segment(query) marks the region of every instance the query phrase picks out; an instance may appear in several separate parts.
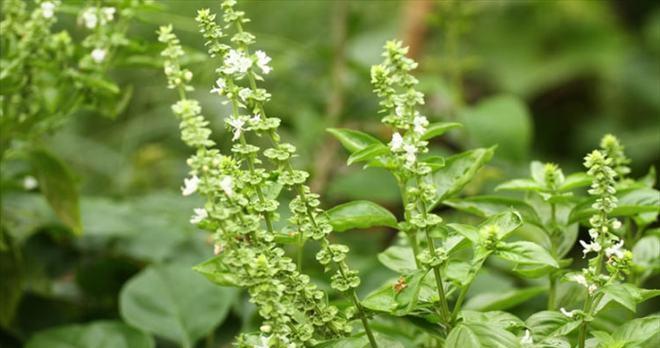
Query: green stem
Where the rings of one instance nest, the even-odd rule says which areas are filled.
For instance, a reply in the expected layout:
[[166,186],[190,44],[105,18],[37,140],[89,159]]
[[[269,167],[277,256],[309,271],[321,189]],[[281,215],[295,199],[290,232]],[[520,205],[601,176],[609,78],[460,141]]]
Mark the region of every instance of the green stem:
[[468,280],[466,284],[461,290],[458,297],[453,309],[451,317],[451,321],[455,322],[461,309],[466,296],[479,270],[487,258],[488,254],[487,255],[475,261],[471,267]]
[[[408,241],[413,251],[414,259],[417,269],[421,269],[422,266],[418,258],[419,252],[420,254],[419,247],[417,240],[417,235],[416,231],[412,230],[410,231],[406,231],[405,233],[408,239]],[[400,193],[402,198],[402,202],[404,209],[404,219],[408,222],[411,218],[410,214],[406,208],[408,204],[408,198],[406,192],[405,183],[404,185],[403,180],[397,177],[397,181],[399,185]]]
[[372,348],[378,348],[378,346],[374,336],[371,330],[367,319],[366,314],[354,289],[352,291],[352,299],[357,309],[364,328],[369,341]]
[[550,273],[548,276],[549,282],[549,286],[548,305],[547,303],[548,310],[554,310],[555,308],[556,294],[556,279],[554,275],[555,274]]
[[[433,267],[433,269],[440,305],[440,313],[443,321],[447,326],[447,331],[449,331],[451,326],[451,319],[447,301],[442,279],[440,271],[440,265]],[[427,228],[425,230],[426,235],[428,250],[432,256],[436,256],[435,245],[433,240]]]

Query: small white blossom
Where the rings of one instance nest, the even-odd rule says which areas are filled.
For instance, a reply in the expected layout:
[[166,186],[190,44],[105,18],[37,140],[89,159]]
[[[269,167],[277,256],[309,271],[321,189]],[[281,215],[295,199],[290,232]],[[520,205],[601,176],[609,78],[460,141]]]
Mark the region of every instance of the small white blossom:
[[406,144],[402,147],[405,152],[405,154],[406,162],[409,166],[415,163],[416,159],[417,147],[411,144]]
[[93,8],[87,8],[82,14],[82,19],[86,28],[90,29],[94,29],[97,25],[98,23],[98,18],[96,14],[96,10]]
[[525,332],[524,336],[520,339],[521,344],[533,344],[533,338],[529,330],[525,330]]
[[622,225],[620,221],[616,219],[614,219],[614,221],[612,223],[612,228],[616,230],[617,229],[621,228]]
[[590,252],[599,252],[603,248],[602,247],[598,242],[594,241],[590,243],[587,243],[582,240],[579,241],[583,248],[583,255],[585,256]]
[[191,71],[187,70],[185,70],[184,73],[184,78],[187,82],[188,81],[192,80],[193,76],[193,73]]
[[220,188],[224,191],[227,196],[232,196],[233,194],[233,182],[232,177],[228,176],[225,176],[220,182]]
[[621,248],[623,247],[624,242],[622,239],[620,242],[609,247],[605,249],[605,253],[607,257],[610,257],[615,256],[615,257],[620,259],[624,257],[624,253],[625,249]]
[[244,101],[248,101],[246,100],[251,96],[252,92],[253,91],[249,88],[242,88],[238,93],[239,97]]
[[570,277],[570,279],[573,281],[585,287],[588,287],[589,285],[587,282],[586,277],[582,274],[575,274]]
[[226,81],[222,78],[218,78],[216,81],[216,85],[210,91],[210,93],[213,93],[222,94],[224,90],[226,87]]
[[594,240],[598,239],[599,234],[598,230],[594,228],[590,228],[588,232],[589,232],[590,237]]
[[251,119],[250,117],[250,122],[254,124],[255,124],[261,121],[261,116],[259,114],[255,114]]
[[223,250],[224,249],[222,245],[218,243],[214,244],[214,249],[213,251],[214,255],[219,255]]
[[190,179],[186,178],[184,178],[184,185],[181,189],[183,197],[184,196],[188,196],[192,194],[197,191],[200,180],[196,175],[193,175]]
[[421,115],[416,115],[413,121],[413,127],[414,125],[413,131],[419,135],[421,135],[426,132],[426,128],[429,124],[429,123],[426,117]]
[[227,55],[224,60],[224,66],[223,71],[227,74],[233,74],[238,73],[242,74],[246,73],[252,64],[252,60],[243,53],[243,52],[232,49]]
[[104,20],[108,22],[113,20],[114,18],[114,14],[116,13],[116,9],[113,7],[103,7],[101,10],[101,12],[104,18]]
[[47,18],[51,18],[54,16],[55,4],[49,1],[48,1],[41,3],[41,8],[43,17],[49,19]]
[[194,211],[194,215],[191,217],[190,222],[192,224],[197,224],[204,220],[204,219],[208,217],[208,212],[203,208],[195,208]]
[[271,58],[264,52],[260,50],[259,50],[255,52],[255,54],[257,58],[256,64],[264,74],[268,74],[272,69],[268,64],[271,60]]
[[405,112],[405,106],[400,104],[396,106],[395,110],[395,114],[400,117],[403,117]]
[[401,135],[397,132],[396,132],[392,135],[392,139],[390,143],[390,148],[393,152],[397,152],[402,150],[403,148],[403,139]]
[[235,141],[240,138],[242,132],[244,131],[243,126],[245,125],[245,121],[239,118],[229,118],[227,122],[234,130],[232,141]]
[[597,286],[594,284],[592,284],[587,287],[587,289],[589,294],[591,295],[597,290]]
[[93,60],[97,63],[101,63],[105,60],[106,54],[107,53],[105,49],[101,48],[96,48],[91,52],[91,56]]
[[23,188],[26,190],[32,190],[38,187],[38,181],[32,176],[26,176],[23,180]]
[[573,318],[576,312],[576,310],[568,311],[563,307],[561,307],[560,310],[560,312],[564,315],[569,318]]
[[260,336],[260,343],[257,345],[253,347],[255,348],[269,348],[269,337],[267,336]]

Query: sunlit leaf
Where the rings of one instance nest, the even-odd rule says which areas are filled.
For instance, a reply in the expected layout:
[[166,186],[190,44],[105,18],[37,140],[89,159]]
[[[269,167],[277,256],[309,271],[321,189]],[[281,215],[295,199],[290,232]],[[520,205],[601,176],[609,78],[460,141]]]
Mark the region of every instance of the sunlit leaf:
[[396,217],[386,209],[375,203],[368,201],[354,201],[339,205],[327,210],[327,213],[334,230],[340,232],[352,229],[368,228],[378,226],[386,226],[396,228],[397,224]]

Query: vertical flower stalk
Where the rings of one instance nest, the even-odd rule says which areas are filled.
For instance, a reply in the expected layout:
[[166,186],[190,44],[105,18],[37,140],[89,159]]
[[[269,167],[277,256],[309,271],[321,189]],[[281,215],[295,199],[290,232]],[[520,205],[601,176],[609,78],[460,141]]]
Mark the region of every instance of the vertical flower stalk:
[[[417,67],[417,63],[406,56],[408,50],[399,41],[390,41],[385,44],[384,63],[371,67],[371,78],[374,90],[380,98],[381,113],[387,114],[381,121],[393,129],[393,135],[388,147],[393,155],[393,163],[388,164],[400,186],[404,208],[405,221],[402,225],[402,229],[406,234],[414,254],[418,267],[427,267],[433,270],[439,298],[439,315],[446,325],[450,325],[450,316],[441,275],[441,267],[446,259],[446,254],[442,248],[436,248],[430,232],[440,227],[442,220],[438,215],[427,212],[436,194],[436,188],[427,178],[431,171],[431,165],[419,160],[418,156],[428,152],[428,142],[423,139],[429,123],[426,117],[420,114],[416,108],[424,103],[424,95],[415,89],[418,80],[409,73]],[[425,236],[427,250],[420,253],[417,238],[419,231]]]
[[[281,123],[280,119],[268,116],[264,106],[271,98],[271,94],[256,84],[272,71],[270,64],[271,59],[265,52],[258,50],[253,52],[248,48],[255,43],[255,36],[244,30],[243,25],[250,20],[245,17],[244,12],[234,9],[235,1],[229,0],[222,3],[224,27],[234,32],[231,38],[227,38],[215,20],[215,16],[207,10],[200,11],[197,20],[206,42],[210,54],[221,59],[223,64],[216,70],[218,76],[215,87],[210,92],[224,97],[231,105],[232,115],[225,120],[234,142],[233,152],[247,163],[251,183],[257,194],[258,202],[255,208],[263,214],[270,234],[275,233],[269,221],[277,208],[277,201],[267,197],[260,191],[265,179],[272,184],[294,190],[297,194],[289,205],[292,215],[289,220],[296,228],[298,234],[300,254],[306,240],[310,238],[320,242],[321,248],[316,258],[327,270],[336,269],[331,281],[331,286],[338,291],[349,294],[372,346],[376,347],[376,341],[370,329],[364,308],[362,307],[355,291],[360,283],[358,272],[350,269],[345,260],[349,249],[344,245],[330,243],[327,237],[332,231],[332,227],[324,211],[320,207],[319,195],[312,192],[306,184],[309,174],[304,171],[294,169],[290,159],[296,155],[296,148],[291,144],[282,142],[277,129]],[[273,146],[263,151],[248,142],[246,134],[266,135]],[[267,173],[259,156],[260,155],[268,159],[272,166]],[[350,330],[348,326],[339,329]]]
[[[186,96],[191,89],[192,72],[181,67],[179,60],[184,54],[179,42],[169,26],[160,28],[159,41],[166,43],[168,47],[161,54],[166,58],[164,68],[169,88],[178,90],[180,100],[171,108],[180,120],[181,137],[186,144],[195,149],[195,153],[187,162],[191,169],[190,177],[184,180],[182,195],[198,193],[207,199],[204,207],[195,209],[191,222],[213,234],[215,252],[219,266],[227,271],[223,276],[228,284],[246,288],[264,320],[258,341],[267,346],[299,347],[314,343],[318,340],[347,336],[351,329],[343,315],[336,307],[328,304],[324,293],[311,283],[309,277],[298,272],[296,265],[274,241],[275,235],[267,219],[275,218],[272,200],[259,188],[272,186],[274,182],[254,166],[257,161],[252,155],[257,147],[246,143],[243,134],[250,126],[236,122],[242,118],[232,116],[234,145],[232,151],[235,157],[222,155],[210,139],[211,131],[208,127],[208,122],[201,114],[201,108],[198,102]],[[253,347],[255,338],[242,334],[237,340],[238,347]],[[219,27],[214,27],[216,37],[223,35]],[[202,10],[201,15],[213,16]]]
[[569,274],[567,278],[585,287],[587,294],[582,311],[567,311],[562,307],[561,312],[572,318],[578,316],[582,321],[579,331],[578,344],[580,348],[585,346],[588,324],[604,294],[602,289],[628,273],[633,254],[623,248],[623,241],[613,232],[621,227],[621,222],[608,216],[617,205],[615,184],[617,173],[612,167],[613,161],[600,151],[596,150],[586,156],[584,164],[588,171],[588,175],[593,179],[589,194],[596,197],[593,207],[596,211],[589,221],[590,226],[589,235],[591,239],[588,243],[580,240],[585,257],[592,252],[597,255],[590,259],[587,268],[580,273]]

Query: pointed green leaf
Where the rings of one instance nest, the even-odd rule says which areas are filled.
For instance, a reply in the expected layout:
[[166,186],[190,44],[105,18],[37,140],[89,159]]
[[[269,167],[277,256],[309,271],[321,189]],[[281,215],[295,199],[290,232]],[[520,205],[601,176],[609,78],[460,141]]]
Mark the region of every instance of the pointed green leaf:
[[540,286],[538,287],[532,287],[524,289],[520,289],[503,292],[483,293],[477,295],[469,299],[463,308],[481,311],[487,311],[502,310],[510,308],[525,302],[530,299],[544,293],[547,288]]
[[[631,320],[624,324],[611,335],[614,339],[627,342],[632,347],[657,347],[657,343],[660,343],[660,315],[655,314],[650,316]],[[654,341],[656,345],[649,343]]]
[[515,179],[503,183],[497,186],[494,190],[500,191],[498,190],[520,191],[534,191],[536,192],[545,190],[543,186],[535,181],[530,179]]
[[127,323],[177,343],[185,347],[193,347],[195,342],[206,335],[225,319],[237,294],[235,289],[219,287],[209,282],[188,267],[174,264],[175,265],[152,266],[140,272],[125,284],[120,295],[120,312],[122,317]]
[[351,154],[348,159],[347,164],[350,165],[354,163],[372,160],[373,159],[381,155],[389,153],[389,149],[386,145],[380,144],[372,144],[367,146],[362,149],[356,151]]
[[428,209],[432,209],[445,200],[459,193],[467,183],[471,181],[481,167],[491,159],[495,151],[495,147],[485,148],[476,149],[461,153],[450,157],[445,160],[445,166],[432,174],[433,181],[436,187],[438,200]]
[[458,210],[470,213],[482,217],[486,218],[499,213],[512,210],[519,212],[525,222],[540,226],[541,222],[535,210],[527,203],[519,199],[509,197],[495,196],[487,196],[482,196],[462,198],[452,198],[444,201],[444,204]]
[[35,149],[29,153],[29,158],[34,174],[37,179],[41,191],[56,214],[66,226],[70,228],[74,233],[78,235],[82,233],[82,229],[79,202],[79,196],[73,176],[63,162],[47,151],[42,149]]
[[336,206],[328,210],[327,213],[334,230],[340,232],[352,229],[368,228],[378,226],[385,226],[397,228],[397,219],[389,210],[373,202],[361,200],[363,201],[354,201]]
[[363,149],[370,145],[377,144],[383,145],[381,141],[374,137],[366,133],[354,130],[349,129],[335,128],[330,128],[326,130],[333,135],[349,152],[353,153]]
[[223,263],[224,254],[222,253],[216,256],[193,267],[193,269],[203,275],[212,282],[222,286],[227,286],[240,287],[236,275],[227,268]]
[[569,334],[579,327],[582,321],[577,321],[570,318],[557,311],[542,311],[531,315],[526,321],[526,325],[531,331],[535,341],[536,341],[542,338],[550,337],[565,336]]
[[145,333],[118,321],[99,321],[81,325],[67,325],[41,331],[32,336],[25,346],[27,348],[87,348],[91,347],[100,348],[150,348],[155,346],[153,338]]
[[559,191],[564,192],[572,190],[576,188],[588,186],[591,184],[592,180],[590,176],[583,172],[577,172],[567,176],[562,184],[559,188]]
[[456,326],[449,334],[446,341],[446,348],[464,348],[468,347],[499,348],[520,348],[520,343],[517,337],[510,332],[502,328],[484,323],[471,322],[469,323],[462,323]]
[[411,248],[407,246],[398,246],[391,246],[384,251],[378,254],[378,260],[389,269],[401,274],[407,274],[416,270],[417,268],[414,258],[413,252]]
[[428,140],[435,137],[442,135],[449,130],[456,128],[462,127],[462,124],[455,122],[441,122],[437,123],[433,123],[428,126],[426,131],[421,137],[422,140]]
[[482,230],[485,228],[493,226],[497,227],[497,235],[499,240],[503,239],[522,225],[522,218],[518,212],[512,211],[508,211],[491,216],[479,225],[479,229]]
[[547,250],[537,244],[526,241],[515,241],[517,242],[503,243],[497,247],[496,255],[502,258],[516,263],[546,265],[558,268],[560,267],[557,262]]

